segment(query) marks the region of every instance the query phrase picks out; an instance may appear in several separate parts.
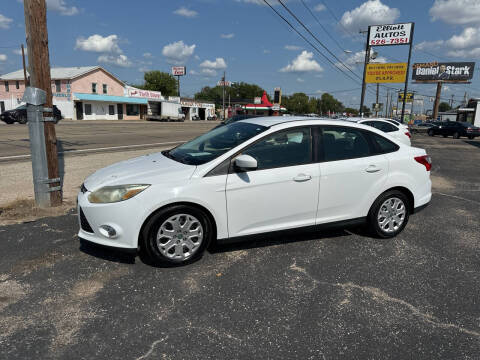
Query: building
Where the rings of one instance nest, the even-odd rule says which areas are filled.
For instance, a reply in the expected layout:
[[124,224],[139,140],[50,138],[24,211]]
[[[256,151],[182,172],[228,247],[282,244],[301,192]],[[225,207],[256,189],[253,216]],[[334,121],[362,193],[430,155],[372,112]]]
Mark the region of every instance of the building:
[[[125,84],[100,66],[89,66],[85,67],[51,68],[53,104],[60,109],[64,118],[80,120],[95,120],[100,119],[115,120],[120,119],[133,120],[145,118],[148,103],[147,99],[125,96]],[[0,110],[3,111],[15,108],[22,104],[22,99],[25,88],[23,70],[20,70],[0,76]]]
[[286,108],[279,105],[275,105],[271,103],[268,99],[265,90],[259,102],[255,102],[254,104],[247,104],[242,106],[246,114],[251,114],[255,115],[268,116],[278,115],[283,112],[285,112],[288,110]]

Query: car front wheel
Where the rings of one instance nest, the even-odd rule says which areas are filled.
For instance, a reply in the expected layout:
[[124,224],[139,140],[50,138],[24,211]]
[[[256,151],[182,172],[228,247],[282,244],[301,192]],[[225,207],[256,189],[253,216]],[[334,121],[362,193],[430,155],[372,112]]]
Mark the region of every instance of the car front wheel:
[[213,236],[213,227],[207,215],[202,211],[194,207],[183,205],[175,205],[161,210],[154,214],[146,223],[143,228],[142,234],[143,242],[141,245],[146,254],[154,263],[163,264],[179,265],[189,263],[200,258],[205,250],[208,246]]
[[383,194],[375,201],[370,210],[368,217],[369,224],[372,235],[381,238],[392,238],[399,234],[405,227],[409,218],[409,200],[401,191],[393,190]]

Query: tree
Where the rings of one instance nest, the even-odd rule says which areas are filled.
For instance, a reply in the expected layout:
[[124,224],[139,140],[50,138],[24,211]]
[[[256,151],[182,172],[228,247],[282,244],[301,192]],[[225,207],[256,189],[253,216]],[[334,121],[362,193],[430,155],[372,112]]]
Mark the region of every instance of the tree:
[[363,115],[366,117],[369,117],[371,115],[371,111],[368,107],[364,105],[362,108]]
[[441,102],[439,105],[439,112],[445,112],[451,110],[451,106],[446,102]]
[[350,108],[348,108],[348,107],[344,109],[344,112],[351,115],[357,116],[358,114],[358,109]]
[[168,73],[162,72],[157,70],[145,72],[144,77],[144,84],[139,86],[141,88],[146,90],[159,91],[165,96],[177,96],[178,92],[177,81],[174,76]]
[[[264,89],[259,86],[255,84],[251,84],[242,82],[234,83],[230,86],[225,88],[225,101],[228,102],[229,95],[231,102],[240,102],[244,103],[253,102],[254,98],[262,96]],[[218,106],[221,106],[223,101],[223,87],[219,86],[211,87],[208,86],[201,89],[201,91],[195,94],[195,99],[208,101],[213,102]]]
[[344,108],[343,104],[332,96],[331,94],[327,93],[323,93],[321,97],[320,103],[320,107],[321,113],[325,114],[329,112],[335,112],[333,113],[343,112]]

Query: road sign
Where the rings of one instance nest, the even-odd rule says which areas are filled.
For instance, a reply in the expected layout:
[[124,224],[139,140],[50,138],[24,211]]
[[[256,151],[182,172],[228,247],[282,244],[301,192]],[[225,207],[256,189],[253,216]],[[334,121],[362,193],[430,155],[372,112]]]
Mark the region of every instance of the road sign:
[[372,46],[405,45],[411,43],[412,23],[401,23],[399,24],[373,25],[369,27],[369,37],[368,44]]
[[366,68],[365,81],[367,83],[401,83],[405,82],[406,75],[407,69],[407,63],[369,63]]
[[[414,94],[411,92],[407,92],[406,103],[412,103],[414,98]],[[403,102],[404,94],[404,92],[403,91],[398,93],[398,100],[399,102]]]
[[177,76],[182,76],[186,75],[186,67],[184,66],[173,66],[172,69],[172,75]]

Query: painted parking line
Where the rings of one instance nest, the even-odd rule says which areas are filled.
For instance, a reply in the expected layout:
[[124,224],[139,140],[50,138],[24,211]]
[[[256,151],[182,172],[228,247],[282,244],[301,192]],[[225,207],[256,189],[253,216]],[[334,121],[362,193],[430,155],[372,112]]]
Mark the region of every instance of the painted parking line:
[[[141,144],[129,145],[106,147],[94,148],[74,150],[67,150],[58,153],[59,155],[66,154],[82,153],[97,152],[126,149],[132,149],[137,148],[158,146],[178,144],[186,142],[188,140],[178,140],[180,141],[167,142],[155,143]],[[0,161],[28,159],[32,156],[29,154],[24,155],[16,155],[12,156],[0,157]]]

